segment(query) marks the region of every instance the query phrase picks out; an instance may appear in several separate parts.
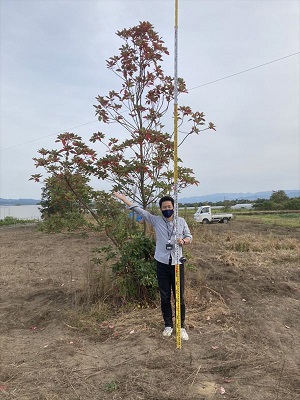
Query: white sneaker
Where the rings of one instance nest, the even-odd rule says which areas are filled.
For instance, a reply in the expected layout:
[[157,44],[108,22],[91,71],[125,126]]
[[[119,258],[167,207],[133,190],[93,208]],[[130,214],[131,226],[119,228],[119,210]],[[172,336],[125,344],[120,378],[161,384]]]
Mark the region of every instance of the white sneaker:
[[181,328],[181,332],[180,330],[181,335],[181,339],[185,341],[189,340],[189,338],[188,333],[187,333],[185,328]]
[[171,327],[165,327],[165,328],[162,334],[164,335],[162,336],[169,337],[170,337],[173,331],[173,328]]

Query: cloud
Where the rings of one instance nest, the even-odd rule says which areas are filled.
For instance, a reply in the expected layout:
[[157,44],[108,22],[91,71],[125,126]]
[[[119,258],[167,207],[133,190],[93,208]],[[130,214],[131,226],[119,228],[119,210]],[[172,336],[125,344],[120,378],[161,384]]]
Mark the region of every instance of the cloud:
[[[53,148],[56,134],[78,125],[73,131],[87,140],[94,131],[101,130],[94,113],[95,95],[105,95],[111,88],[118,88],[119,82],[113,74],[106,69],[106,59],[115,54],[122,43],[114,32],[148,19],[164,40],[170,51],[170,57],[165,60],[164,66],[168,74],[173,74],[174,20],[174,2],[170,0],[161,1],[63,0],[1,0],[1,128],[0,197],[40,197],[40,187],[28,181],[30,175],[36,172],[32,160],[40,147]],[[217,131],[189,138],[179,150],[187,166],[192,167],[201,183],[200,188],[186,189],[184,195],[205,194],[228,191],[234,192],[279,189],[300,189],[299,156],[299,56],[296,55],[230,78],[191,90],[188,95],[180,97],[179,102],[204,112],[208,120],[217,124]],[[185,78],[190,89],[299,51],[299,1],[246,1],[179,0],[179,75]],[[172,129],[172,114],[166,126]]]

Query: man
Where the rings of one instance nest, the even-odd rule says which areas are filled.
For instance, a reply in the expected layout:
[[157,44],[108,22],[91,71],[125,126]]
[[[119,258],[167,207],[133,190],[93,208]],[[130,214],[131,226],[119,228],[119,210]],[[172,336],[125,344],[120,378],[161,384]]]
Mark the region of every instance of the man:
[[[114,195],[128,206],[132,210],[141,216],[154,227],[156,235],[156,245],[154,258],[157,264],[157,277],[161,300],[161,309],[165,325],[163,336],[171,336],[173,329],[173,319],[171,301],[171,290],[175,299],[175,240],[174,217],[174,199],[169,196],[165,196],[160,199],[159,204],[162,216],[153,215],[128,199],[122,194],[115,191]],[[192,235],[184,218],[178,217],[177,233],[179,248],[179,258],[182,259],[182,247],[191,243],[192,239]],[[180,264],[180,279],[181,283],[180,287],[181,313],[181,340],[188,340],[189,338],[184,325],[185,319],[184,284],[184,263]]]

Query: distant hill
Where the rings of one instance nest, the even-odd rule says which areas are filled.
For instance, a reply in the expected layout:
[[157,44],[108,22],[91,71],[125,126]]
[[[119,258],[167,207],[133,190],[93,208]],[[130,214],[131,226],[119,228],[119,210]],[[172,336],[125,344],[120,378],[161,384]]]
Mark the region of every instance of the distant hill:
[[[218,193],[200,196],[187,197],[183,198],[179,198],[179,202],[185,204],[192,203],[213,202],[213,203],[226,200],[248,200],[253,201],[259,199],[269,199],[274,191],[263,191],[265,192],[247,193]],[[34,199],[6,199],[0,198],[0,206],[19,205],[35,205],[40,203],[40,200]],[[284,190],[288,197],[292,198],[296,197],[300,197],[300,190]]]
[[35,205],[40,203],[40,200],[32,199],[6,199],[0,198],[0,206],[10,206],[15,205],[13,206],[20,205]]
[[[264,191],[266,192],[246,193],[219,193],[201,196],[196,196],[183,198],[179,198],[179,202],[185,204],[192,203],[213,202],[213,203],[222,201],[227,200],[248,200],[253,201],[259,199],[269,199],[274,191]],[[286,195],[291,198],[300,197],[300,190],[285,190]]]

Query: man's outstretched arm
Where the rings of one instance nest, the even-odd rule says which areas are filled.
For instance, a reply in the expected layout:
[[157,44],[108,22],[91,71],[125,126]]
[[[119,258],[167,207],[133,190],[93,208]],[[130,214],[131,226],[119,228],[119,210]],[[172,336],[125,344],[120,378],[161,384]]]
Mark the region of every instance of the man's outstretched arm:
[[154,223],[154,218],[155,218],[152,214],[145,210],[137,204],[131,201],[124,195],[118,192],[113,192],[114,196],[125,203],[130,209],[134,211],[139,215],[140,215],[148,222],[153,225]]

